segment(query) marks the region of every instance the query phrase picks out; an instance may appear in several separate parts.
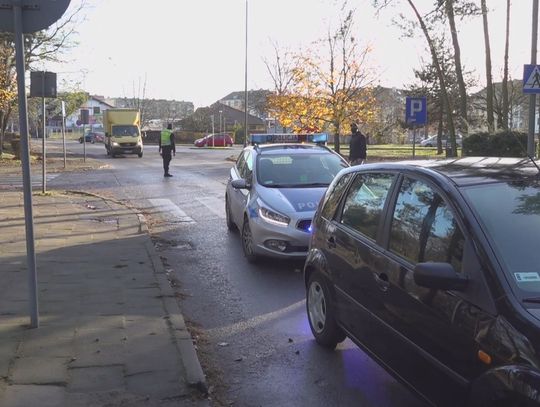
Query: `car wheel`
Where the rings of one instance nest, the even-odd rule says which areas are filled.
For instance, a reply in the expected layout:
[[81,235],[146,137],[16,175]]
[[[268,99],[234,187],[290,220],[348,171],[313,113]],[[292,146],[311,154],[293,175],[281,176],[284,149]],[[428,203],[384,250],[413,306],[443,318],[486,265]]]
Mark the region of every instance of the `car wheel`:
[[246,216],[243,223],[241,238],[242,240],[242,247],[246,258],[248,262],[252,263],[256,263],[258,259],[257,255],[254,253],[253,244],[253,239],[251,231],[249,224],[249,220]]
[[335,317],[335,312],[326,280],[319,272],[314,272],[310,277],[307,288],[306,307],[311,331],[317,342],[319,344],[330,349],[334,349],[338,343],[342,342],[346,338],[345,334],[337,324]]
[[230,206],[229,201],[227,195],[225,198],[225,204],[226,220],[226,224],[229,231],[233,231],[237,229],[236,225],[235,224],[232,219],[232,217],[230,211]]

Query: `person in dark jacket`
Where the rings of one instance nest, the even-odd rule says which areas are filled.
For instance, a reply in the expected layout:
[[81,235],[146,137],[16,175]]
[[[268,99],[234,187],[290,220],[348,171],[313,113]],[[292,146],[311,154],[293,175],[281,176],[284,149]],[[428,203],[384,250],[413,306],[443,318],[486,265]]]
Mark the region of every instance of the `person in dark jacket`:
[[362,164],[365,160],[367,155],[367,146],[366,139],[365,135],[361,133],[356,123],[351,123],[351,138],[349,148],[349,161],[351,165],[358,165]]
[[159,141],[159,152],[162,157],[163,161],[164,177],[173,177],[169,172],[169,165],[173,154],[175,157],[175,144],[174,135],[172,131],[172,124],[168,124],[166,130],[162,130]]

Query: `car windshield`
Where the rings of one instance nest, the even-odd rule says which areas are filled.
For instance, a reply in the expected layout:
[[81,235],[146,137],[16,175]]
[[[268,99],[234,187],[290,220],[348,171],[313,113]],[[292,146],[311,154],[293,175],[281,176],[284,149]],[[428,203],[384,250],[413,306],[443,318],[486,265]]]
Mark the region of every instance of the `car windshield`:
[[114,125],[112,129],[112,135],[115,136],[138,136],[138,130],[137,126],[133,125]]
[[488,239],[506,272],[508,279],[520,289],[534,295],[540,294],[540,251],[537,244],[540,240],[540,181],[530,181],[528,182],[510,182],[468,187],[463,189],[464,194],[480,222]]
[[257,179],[260,184],[266,187],[294,188],[311,187],[324,187],[329,185],[337,173],[346,166],[343,160],[338,156],[334,154],[309,154],[282,154],[262,155],[258,157],[257,168]]

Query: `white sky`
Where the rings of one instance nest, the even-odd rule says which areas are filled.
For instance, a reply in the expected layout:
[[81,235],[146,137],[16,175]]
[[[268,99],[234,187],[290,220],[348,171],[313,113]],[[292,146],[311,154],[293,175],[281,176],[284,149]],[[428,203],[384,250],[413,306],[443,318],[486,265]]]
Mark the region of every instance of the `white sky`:
[[[69,61],[61,65],[48,65],[42,68],[57,72],[59,82],[81,83],[81,88],[91,93],[108,97],[131,97],[139,95],[138,86],[146,81],[146,97],[192,101],[196,107],[209,105],[233,91],[242,91],[244,87],[245,17],[245,0],[87,0],[88,6],[84,11],[85,21],[79,23],[77,40],[79,45],[64,57]],[[336,27],[342,0],[249,0],[248,55],[248,89],[273,88],[262,58],[272,59],[273,51],[272,40],[281,47],[295,50],[325,36],[330,27]],[[384,11],[377,18],[370,0],[349,0],[349,6],[356,9],[355,36],[363,44],[369,43],[373,48],[370,61],[379,73],[381,85],[401,87],[413,81],[413,67],[420,67],[420,57],[425,54],[425,41],[423,37],[412,39],[401,38],[399,29],[392,26],[392,19],[397,13],[397,8]],[[513,0],[510,48],[510,66],[512,78],[522,78],[523,64],[530,63],[532,0]],[[480,80],[484,81],[484,51],[481,17],[461,27],[460,35],[463,60],[467,69],[475,69]],[[504,40],[506,0],[488,0],[492,12],[489,18],[495,81],[500,80]],[[407,17],[414,17],[407,5],[401,9]],[[433,4],[433,0],[417,0],[418,5]],[[82,0],[72,0],[73,6]],[[404,0],[394,0],[403,4]]]

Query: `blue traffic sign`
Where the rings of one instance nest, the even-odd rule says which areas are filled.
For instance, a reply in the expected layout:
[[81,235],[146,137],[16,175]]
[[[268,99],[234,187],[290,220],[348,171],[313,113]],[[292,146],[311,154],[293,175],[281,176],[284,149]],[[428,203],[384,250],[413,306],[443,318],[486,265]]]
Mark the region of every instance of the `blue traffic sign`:
[[406,123],[412,125],[423,125],[427,123],[427,102],[426,97],[406,97]]
[[524,65],[523,84],[523,93],[529,94],[533,94],[540,93],[540,65]]

